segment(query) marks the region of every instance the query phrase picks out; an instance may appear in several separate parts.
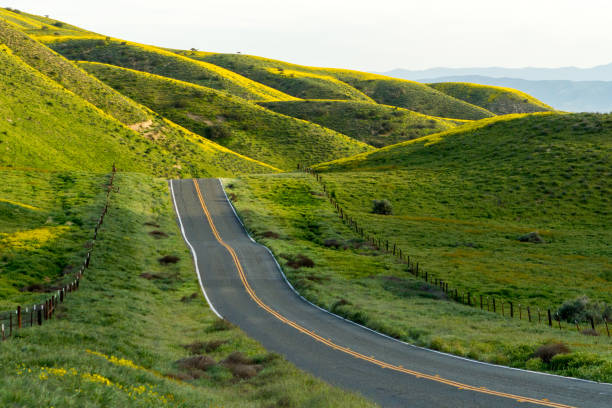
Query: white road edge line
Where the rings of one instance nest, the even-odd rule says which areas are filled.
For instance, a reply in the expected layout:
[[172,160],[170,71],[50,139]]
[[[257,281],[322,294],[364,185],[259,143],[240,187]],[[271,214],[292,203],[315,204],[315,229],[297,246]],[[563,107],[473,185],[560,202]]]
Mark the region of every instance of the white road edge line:
[[451,354],[414,345],[379,332],[333,313],[311,302],[305,298],[291,285],[275,257],[269,248],[262,244],[255,241],[249,233],[228,197],[220,178],[217,178],[227,201],[243,229],[252,242],[266,249],[270,254],[274,260],[281,275],[286,283],[297,296],[310,305],[324,312],[337,318],[383,337],[413,348],[450,357],[461,360],[492,367],[536,374],[595,384],[612,385],[612,383],[607,383],[577,378],[558,375],[549,373],[534,371],[494,364],[471,359]]
[[222,319],[224,318],[221,315],[215,308],[209,298],[204,287],[200,274],[196,252],[192,245],[188,239],[185,232],[180,213],[177,206],[175,194],[173,186],[173,180],[169,180],[170,182],[170,187],[172,198],[173,203],[178,220],[182,235],[189,248],[193,256],[196,273],[202,292],[206,300],[209,307],[216,316]]

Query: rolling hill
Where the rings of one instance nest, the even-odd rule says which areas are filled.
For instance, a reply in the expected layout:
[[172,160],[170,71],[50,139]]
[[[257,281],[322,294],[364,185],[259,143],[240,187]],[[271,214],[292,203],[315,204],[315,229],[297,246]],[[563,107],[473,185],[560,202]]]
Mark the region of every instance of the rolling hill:
[[177,123],[234,151],[283,169],[294,169],[298,163],[311,164],[335,158],[344,157],[369,150],[368,146],[341,134],[311,123],[283,115],[278,114],[223,92],[189,83],[117,67],[96,63],[81,63],[81,66],[111,86]]
[[317,100],[307,100],[303,101],[271,102],[260,103],[260,105],[277,112],[287,115],[310,121],[329,128],[376,147],[381,147],[439,132],[455,127],[465,122],[443,119],[424,115],[406,109],[359,101]]
[[525,113],[544,112],[553,110],[554,109],[524,92],[518,91],[514,89],[473,84],[474,83],[430,83],[429,86],[437,90],[446,94],[484,108],[498,115],[518,113]]
[[[233,71],[297,97],[311,99],[331,99],[372,100],[381,104],[396,106],[433,116],[461,119],[478,119],[494,116],[491,112],[444,94],[419,83],[355,71],[309,67],[259,57],[237,54],[183,53],[188,57],[212,63]],[[316,82],[324,81],[324,84],[310,88],[310,83],[305,82],[304,78],[310,78]],[[353,90],[350,94],[342,90],[348,87]],[[308,91],[303,91],[303,87],[308,87]],[[332,93],[329,88],[335,89]]]
[[168,77],[219,90],[223,90],[248,100],[260,101],[291,100],[295,98],[218,66],[208,63],[187,58],[160,48],[118,40],[80,39],[72,39],[64,40],[58,38],[46,44],[51,48],[70,59],[105,63]]

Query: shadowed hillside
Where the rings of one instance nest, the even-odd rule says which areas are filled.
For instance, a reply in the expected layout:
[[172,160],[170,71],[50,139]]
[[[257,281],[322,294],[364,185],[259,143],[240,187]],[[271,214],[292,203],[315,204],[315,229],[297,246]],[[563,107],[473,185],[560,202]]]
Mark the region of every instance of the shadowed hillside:
[[[188,57],[209,62],[223,67],[292,95],[310,99],[342,99],[365,100],[353,95],[363,95],[378,103],[401,107],[432,116],[462,119],[478,119],[494,116],[491,112],[476,106],[449,96],[419,83],[350,70],[309,67],[253,56],[233,54],[185,53]],[[310,88],[306,91],[301,91],[302,87],[306,87],[303,78],[312,78],[327,84]],[[349,86],[353,91],[349,94],[340,90],[336,84],[339,80],[343,88]],[[333,92],[329,91],[330,87],[337,89]]]
[[188,83],[127,69],[96,63],[80,63],[84,68],[119,91],[189,129],[235,151],[280,168],[293,169],[300,163],[316,163],[334,158],[344,157],[368,150],[368,146],[343,135],[317,125],[273,112],[226,93]]
[[423,115],[406,109],[365,102],[351,101],[316,100],[308,100],[304,101],[268,102],[259,104],[277,112],[313,122],[330,128],[376,147],[381,147],[439,132],[455,127],[463,122],[444,119]]

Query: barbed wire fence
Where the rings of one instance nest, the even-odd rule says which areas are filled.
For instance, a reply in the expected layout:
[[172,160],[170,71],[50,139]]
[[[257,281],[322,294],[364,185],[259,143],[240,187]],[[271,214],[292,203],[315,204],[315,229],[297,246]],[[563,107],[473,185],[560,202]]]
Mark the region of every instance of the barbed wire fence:
[[499,314],[508,318],[516,318],[533,323],[545,324],[550,327],[566,328],[570,325],[574,326],[578,332],[588,335],[597,335],[604,334],[610,337],[609,320],[605,314],[598,318],[589,315],[585,327],[584,320],[580,322],[576,320],[572,323],[564,322],[555,308],[546,308],[534,307],[518,302],[479,293],[475,290],[462,290],[455,288],[447,281],[426,270],[412,257],[396,243],[387,239],[368,232],[342,207],[324,182],[322,177],[318,172],[311,168],[298,165],[297,169],[314,177],[317,182],[322,186],[324,194],[336,211],[342,222],[349,227],[365,241],[378,250],[395,256],[398,261],[407,265],[408,272],[427,283],[436,287],[445,294],[447,298],[468,306],[479,308],[484,311]]
[[39,326],[52,319],[59,304],[64,302],[68,296],[79,289],[81,279],[90,265],[92,251],[93,251],[99,230],[103,223],[109,207],[111,194],[114,190],[114,181],[116,173],[116,167],[113,165],[107,188],[105,204],[98,219],[94,228],[93,238],[83,261],[78,271],[73,275],[72,280],[60,288],[56,290],[54,294],[39,303],[24,306],[20,305],[15,310],[0,312],[0,320],[1,340],[4,341],[13,336],[16,331],[37,325]]

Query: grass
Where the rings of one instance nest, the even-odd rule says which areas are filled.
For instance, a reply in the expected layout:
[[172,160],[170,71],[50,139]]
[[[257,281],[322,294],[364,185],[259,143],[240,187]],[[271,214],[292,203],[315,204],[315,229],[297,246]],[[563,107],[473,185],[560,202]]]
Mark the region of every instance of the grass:
[[[0,161],[0,166],[54,170],[76,170],[100,172],[107,171],[113,163],[125,170],[137,170],[148,174],[194,176],[233,174],[237,172],[265,172],[276,171],[272,167],[240,155],[194,134],[140,107],[150,119],[135,127],[138,132],[127,127],[114,118],[32,67],[13,53],[12,49],[2,45],[0,49],[0,115],[5,119],[0,122],[0,147],[3,151]],[[71,72],[79,69],[73,66]]]
[[[357,396],[332,387],[296,369],[280,356],[269,353],[235,327],[217,319],[207,307],[199,288],[190,256],[177,228],[166,182],[141,175],[119,173],[115,182],[120,191],[112,196],[112,203],[93,253],[91,265],[81,283],[79,291],[71,294],[56,312],[55,319],[42,326],[22,330],[0,347],[0,365],[4,368],[0,380],[0,405],[27,407],[54,406],[116,406],[129,407],[174,406],[180,407],[231,406],[251,407],[282,406],[290,407],[343,406],[365,407],[374,405]],[[156,259],[165,255],[174,255],[180,259],[176,264],[162,265]],[[34,203],[42,207],[53,201],[46,192],[36,196]],[[186,363],[196,352],[207,365]],[[13,200],[28,201],[29,193],[15,192]],[[155,238],[149,233],[154,229],[165,231],[167,238]],[[99,176],[77,175],[78,184]],[[155,278],[142,278],[143,272],[147,272]]]
[[80,96],[126,125],[143,122],[148,119],[148,114],[137,105],[109,87],[86,73],[67,60],[60,57],[54,52],[17,29],[12,28],[7,22],[2,20],[5,16],[0,13],[0,43],[6,44],[13,52],[17,56],[29,65],[44,75],[54,80],[62,86]]
[[281,169],[294,169],[299,162],[313,164],[372,150],[368,146],[346,136],[312,123],[276,113],[224,92],[180,81],[99,63],[80,63],[82,67],[117,90],[177,123],[194,132],[239,153]]
[[364,102],[352,101],[322,100],[307,100],[303,101],[273,102],[259,103],[263,106],[279,113],[310,121],[329,128],[376,147],[381,147],[439,132],[455,127],[463,122],[444,119],[423,115],[406,109]]
[[[411,343],[483,361],[608,382],[612,380],[612,351],[609,338],[603,336],[595,337],[578,334],[565,324],[564,330],[501,316],[447,300],[440,290],[414,278],[403,265],[367,244],[340,221],[333,208],[325,198],[321,187],[311,176],[303,174],[282,174],[267,176],[244,176],[238,179],[225,179],[224,184],[246,226],[256,239],[271,248],[291,282],[301,294],[314,303],[352,320]],[[534,355],[541,345],[564,342],[569,348],[569,353],[546,362]],[[366,185],[357,173],[353,173],[354,183],[362,186],[349,192],[338,189],[338,196],[348,204],[349,193],[376,191],[376,186]],[[428,247],[434,249],[449,236],[438,237],[425,230],[421,234],[429,239]],[[379,215],[388,233],[397,233],[398,224]],[[334,175],[324,173],[323,178],[331,186]],[[573,274],[572,283],[580,280]],[[379,183],[386,184],[386,179],[380,178]],[[311,263],[297,262],[307,258]],[[390,184],[398,181],[392,178]],[[517,281],[523,276],[517,274]]]
[[195,60],[209,62],[223,67],[238,73],[253,80],[298,98],[305,99],[322,99],[349,100],[373,102],[368,96],[347,84],[326,73],[313,70],[304,70],[295,65],[268,59],[248,56],[208,53],[210,52],[172,50],[176,53]]
[[[212,63],[233,71],[294,96],[306,99],[345,99],[367,101],[374,101],[381,104],[401,107],[432,116],[461,119],[480,119],[494,116],[494,114],[482,108],[452,97],[420,83],[356,71],[302,66],[254,56],[233,54],[185,53],[188,57]],[[353,93],[347,93],[344,89],[349,85]],[[343,85],[338,88],[338,81]]]
[[466,83],[433,83],[427,85],[433,88],[448,95],[486,109],[498,115],[521,113],[529,113],[551,111],[554,109],[526,93],[509,88],[482,85]]
[[[555,308],[564,302],[583,295],[610,303],[612,299],[610,248],[605,244],[612,238],[610,153],[612,146],[612,116],[593,114],[534,114],[485,121],[381,149],[372,153],[319,166],[325,182],[335,193],[340,204],[370,232],[396,243],[429,271],[460,289],[543,308]],[[371,215],[371,202],[375,199],[389,199],[393,208],[393,216]],[[521,243],[518,237],[535,230],[543,237],[544,244]],[[560,284],[571,281],[571,285]]]
[[[26,305],[38,302],[43,298],[41,291],[49,291],[60,283],[66,275],[71,275],[84,256],[87,250],[86,245],[92,237],[94,225],[104,204],[107,178],[104,174],[95,174],[60,172],[55,173],[28,171],[0,170],[4,182],[0,188],[0,268],[0,310],[8,310],[15,307],[19,304]],[[35,290],[31,291],[23,289],[38,286]]]
[[295,98],[216,65],[187,58],[156,47],[113,39],[105,40],[83,38],[64,40],[60,39],[47,43],[48,46],[71,60],[79,60],[105,63],[159,75],[219,90],[223,90],[245,99],[257,101],[290,100]]

